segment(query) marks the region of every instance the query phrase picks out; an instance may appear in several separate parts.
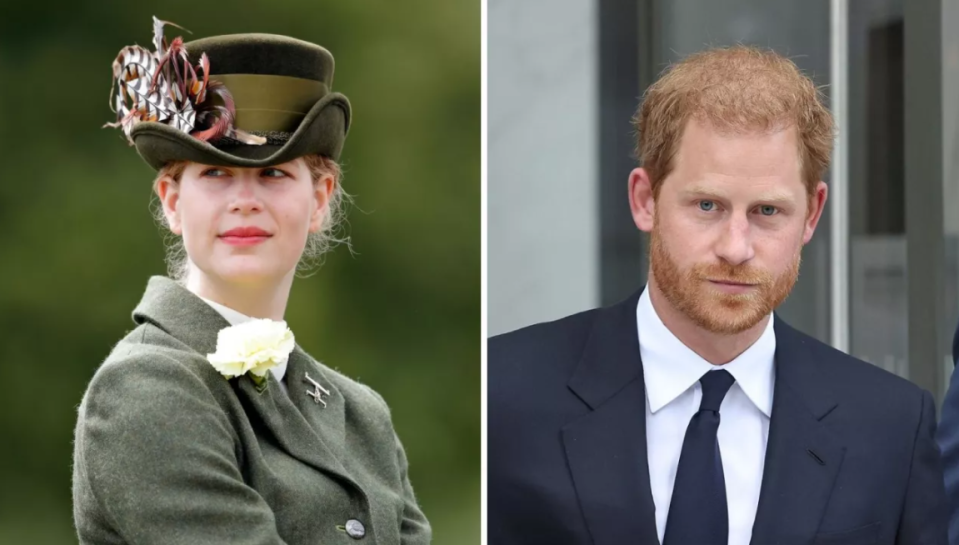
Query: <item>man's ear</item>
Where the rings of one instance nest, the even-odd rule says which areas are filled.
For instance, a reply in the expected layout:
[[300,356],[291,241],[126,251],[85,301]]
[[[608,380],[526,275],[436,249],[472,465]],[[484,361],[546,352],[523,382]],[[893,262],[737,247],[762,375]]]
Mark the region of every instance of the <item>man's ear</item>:
[[641,230],[645,232],[651,232],[654,224],[655,206],[655,201],[650,178],[648,172],[643,168],[636,168],[630,173],[629,180],[629,198],[630,206],[635,225]]
[[808,243],[811,239],[821,217],[828,195],[828,187],[823,181],[819,181],[814,193],[808,200],[809,207],[803,237],[803,244]]

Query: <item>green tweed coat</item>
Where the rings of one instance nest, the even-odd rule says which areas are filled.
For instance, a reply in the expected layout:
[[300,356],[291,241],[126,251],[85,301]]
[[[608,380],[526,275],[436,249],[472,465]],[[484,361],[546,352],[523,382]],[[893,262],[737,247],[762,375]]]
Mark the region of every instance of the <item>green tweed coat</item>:
[[[118,343],[92,379],[80,405],[75,437],[73,484],[75,522],[81,544],[184,544],[281,545],[354,543],[418,545],[430,543],[431,530],[414,497],[407,473],[407,459],[392,426],[389,408],[376,392],[318,363],[297,346],[288,361],[285,393],[271,372],[260,389],[247,376],[227,380],[206,361],[206,354],[215,352],[218,331],[229,325],[213,308],[169,278],[153,277],[133,315],[138,326]],[[325,408],[307,395],[306,373],[330,391]]]

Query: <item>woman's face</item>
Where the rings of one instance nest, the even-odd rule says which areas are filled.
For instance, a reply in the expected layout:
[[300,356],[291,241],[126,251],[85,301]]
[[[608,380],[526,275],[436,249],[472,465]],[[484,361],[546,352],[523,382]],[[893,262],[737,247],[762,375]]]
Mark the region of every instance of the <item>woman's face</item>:
[[330,175],[314,182],[308,167],[302,157],[286,163],[262,168],[247,168],[212,166],[193,163],[187,165],[178,183],[166,178],[160,180],[157,188],[171,231],[181,236],[188,256],[193,265],[213,281],[249,284],[280,281],[293,273],[305,247],[308,234],[320,229],[328,210],[327,204],[335,183]]

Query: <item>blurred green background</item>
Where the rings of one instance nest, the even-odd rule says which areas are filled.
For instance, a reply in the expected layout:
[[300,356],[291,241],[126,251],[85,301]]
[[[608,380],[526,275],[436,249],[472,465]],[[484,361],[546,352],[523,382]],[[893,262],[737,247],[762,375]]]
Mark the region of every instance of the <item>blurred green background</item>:
[[356,256],[342,247],[330,254],[315,276],[295,281],[287,318],[301,345],[319,360],[376,388],[387,400],[410,459],[412,483],[434,530],[434,542],[454,545],[480,542],[480,2],[476,0],[339,1],[292,0],[223,2],[171,0],[160,3],[49,0],[42,2],[5,2],[0,9],[0,251],[0,363],[4,386],[0,395],[0,544],[76,544],[71,508],[72,435],[81,396],[95,369],[132,324],[130,315],[151,275],[165,273],[162,238],[149,212],[151,170],[126,144],[119,130],[99,128],[114,117],[108,106],[112,61],[123,45],[151,43],[153,14],[191,30],[193,35],[168,27],[167,36],[191,39],[225,33],[262,32],[285,34],[324,45],[336,56],[335,90],[345,93],[354,105],[354,120],[343,155],[345,189],[357,198],[348,221]]

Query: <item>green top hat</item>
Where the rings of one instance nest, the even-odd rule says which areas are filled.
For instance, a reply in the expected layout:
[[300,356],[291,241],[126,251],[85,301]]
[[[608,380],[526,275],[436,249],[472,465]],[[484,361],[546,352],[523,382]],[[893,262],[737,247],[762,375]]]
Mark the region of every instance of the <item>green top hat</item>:
[[317,45],[285,36],[265,34],[238,34],[211,37],[185,43],[178,37],[168,44],[163,35],[164,22],[154,19],[156,53],[137,46],[124,47],[114,64],[115,84],[119,84],[119,93],[115,98],[118,121],[107,126],[122,128],[143,159],[157,171],[171,161],[183,160],[221,166],[260,167],[283,163],[304,155],[317,154],[338,160],[350,124],[351,108],[346,96],[331,91],[335,62],[329,51]]

